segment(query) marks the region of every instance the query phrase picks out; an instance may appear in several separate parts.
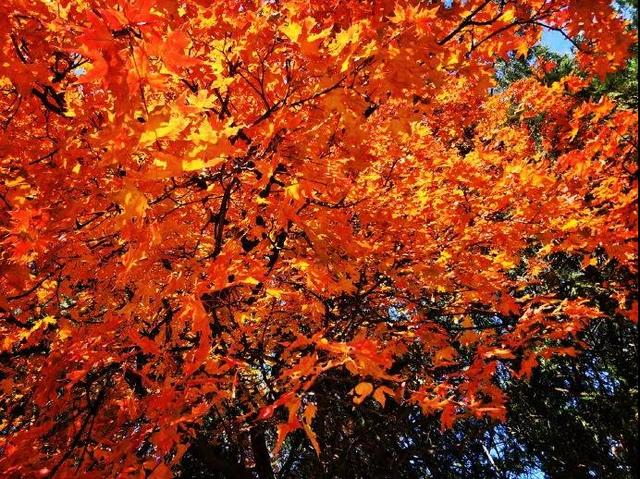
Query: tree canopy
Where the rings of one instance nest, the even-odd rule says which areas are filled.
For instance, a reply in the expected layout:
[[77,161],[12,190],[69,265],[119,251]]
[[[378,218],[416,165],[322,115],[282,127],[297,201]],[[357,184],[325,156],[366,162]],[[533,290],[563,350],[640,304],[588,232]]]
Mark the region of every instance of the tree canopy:
[[[607,0],[328,1],[265,0],[4,0],[0,6],[0,206],[0,474],[4,477],[113,478],[460,477],[505,477],[538,469],[569,477],[632,472],[637,436],[629,421],[606,425],[610,411],[637,422],[636,326],[637,322],[637,99],[629,72],[637,71],[635,29]],[[544,29],[560,33],[574,46],[574,58],[555,56],[538,46]]]

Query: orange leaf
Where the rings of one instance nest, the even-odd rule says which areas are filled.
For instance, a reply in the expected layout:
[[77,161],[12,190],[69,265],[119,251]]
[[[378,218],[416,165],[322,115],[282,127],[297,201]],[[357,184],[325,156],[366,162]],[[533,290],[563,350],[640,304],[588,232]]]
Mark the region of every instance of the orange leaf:
[[373,385],[368,382],[361,382],[354,388],[355,396],[352,401],[356,404],[361,404],[373,391]]

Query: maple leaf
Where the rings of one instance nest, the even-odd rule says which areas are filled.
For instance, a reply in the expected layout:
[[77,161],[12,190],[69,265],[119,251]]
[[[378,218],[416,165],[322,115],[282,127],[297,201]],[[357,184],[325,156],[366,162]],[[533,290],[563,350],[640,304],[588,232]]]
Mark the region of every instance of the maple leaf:
[[360,404],[373,392],[374,388],[372,384],[368,382],[360,382],[354,389],[355,396],[352,401],[356,404]]
[[190,57],[184,54],[184,51],[189,44],[190,40],[186,33],[180,30],[176,30],[169,34],[165,43],[164,44],[164,50],[162,54],[163,59],[168,68],[176,74],[180,74],[182,68],[198,65],[202,60]]
[[297,23],[290,23],[279,28],[292,42],[297,42],[299,37],[302,32],[302,26]]
[[[456,2],[446,6],[421,2],[249,2],[157,1],[63,2],[10,0],[0,5],[0,100],[3,112],[0,148],[0,352],[3,359],[0,477],[169,477],[180,474],[184,456],[231,477],[272,477],[304,439],[323,461],[330,461],[336,444],[327,439],[327,423],[346,436],[359,427],[335,401],[347,394],[364,420],[418,407],[424,415],[438,415],[443,430],[465,417],[505,422],[509,385],[558,357],[574,360],[589,346],[583,338],[594,321],[625,316],[637,323],[637,296],[631,276],[637,272],[637,111],[615,95],[601,95],[593,77],[615,71],[628,61],[634,34],[606,1],[591,9],[586,1]],[[562,65],[537,52],[544,27],[575,41],[578,71],[555,81]],[[529,75],[497,89],[497,58],[509,58],[536,55]],[[215,451],[245,451],[233,461],[215,457]],[[570,258],[574,276],[565,281],[561,258]]]

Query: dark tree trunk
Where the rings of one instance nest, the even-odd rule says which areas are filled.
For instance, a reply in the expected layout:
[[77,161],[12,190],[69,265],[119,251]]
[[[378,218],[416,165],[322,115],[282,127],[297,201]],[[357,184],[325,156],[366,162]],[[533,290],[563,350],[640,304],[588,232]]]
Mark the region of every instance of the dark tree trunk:
[[251,431],[251,442],[254,458],[256,465],[256,471],[260,479],[275,479],[273,469],[271,463],[271,457],[266,444],[266,439],[264,433],[264,431],[254,427]]
[[229,479],[254,479],[253,475],[244,465],[226,459],[219,456],[205,439],[197,439],[191,446],[190,451],[200,462],[212,470],[219,472]]

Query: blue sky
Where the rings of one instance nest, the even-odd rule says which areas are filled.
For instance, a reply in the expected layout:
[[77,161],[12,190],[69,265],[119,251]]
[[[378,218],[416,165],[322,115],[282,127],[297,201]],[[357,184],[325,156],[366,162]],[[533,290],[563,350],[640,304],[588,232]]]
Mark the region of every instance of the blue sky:
[[567,54],[571,53],[571,49],[572,45],[562,34],[556,31],[545,29],[542,36],[541,44],[547,47],[554,52],[560,54]]

